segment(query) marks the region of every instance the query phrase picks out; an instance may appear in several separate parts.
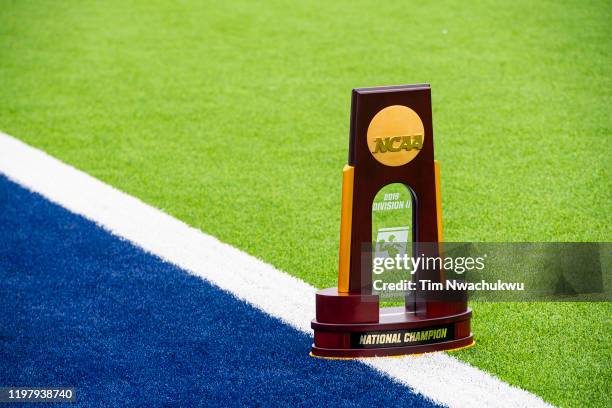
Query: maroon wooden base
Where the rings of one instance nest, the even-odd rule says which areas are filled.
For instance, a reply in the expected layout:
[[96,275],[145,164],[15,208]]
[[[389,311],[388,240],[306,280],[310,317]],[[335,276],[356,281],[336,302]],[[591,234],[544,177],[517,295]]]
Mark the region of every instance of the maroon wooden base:
[[436,317],[429,317],[425,314],[417,314],[402,307],[379,308],[378,295],[363,295],[341,294],[334,287],[318,291],[316,297],[316,317],[310,325],[314,330],[314,342],[312,352],[313,356],[342,358],[388,356],[421,353],[461,348],[472,345],[473,339],[470,326],[471,310],[467,308],[467,303],[437,304],[435,310],[448,310],[447,316],[436,312]]

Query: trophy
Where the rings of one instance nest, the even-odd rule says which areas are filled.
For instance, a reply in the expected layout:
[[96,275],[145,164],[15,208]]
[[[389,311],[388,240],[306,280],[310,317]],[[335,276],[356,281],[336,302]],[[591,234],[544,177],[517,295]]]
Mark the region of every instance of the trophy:
[[[443,284],[445,280],[443,268],[419,268],[406,275],[409,288],[402,297],[401,306],[381,307],[380,295],[373,290],[373,264],[382,250],[391,258],[407,253],[424,257],[439,257],[442,229],[439,163],[434,158],[430,85],[424,84],[354,89],[352,93],[348,164],[344,167],[342,175],[342,197],[338,275],[338,286],[320,290],[316,293],[316,317],[310,325],[314,330],[314,343],[310,354],[317,357],[347,358],[401,355],[462,348],[474,344],[470,326],[471,311],[467,306],[467,294],[463,292],[439,295],[422,282]],[[377,214],[403,213],[405,221],[385,225]],[[394,191],[382,194],[390,186],[398,186],[406,192]]]

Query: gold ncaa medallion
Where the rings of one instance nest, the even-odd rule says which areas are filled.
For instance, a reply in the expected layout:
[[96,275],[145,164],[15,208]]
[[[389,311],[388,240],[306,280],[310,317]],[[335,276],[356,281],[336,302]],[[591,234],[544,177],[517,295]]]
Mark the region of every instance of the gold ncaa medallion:
[[383,109],[376,114],[368,126],[367,137],[369,149],[374,158],[379,162],[388,166],[401,166],[413,160],[421,150],[424,142],[424,127],[420,118],[416,112],[406,106],[398,105],[393,105]]

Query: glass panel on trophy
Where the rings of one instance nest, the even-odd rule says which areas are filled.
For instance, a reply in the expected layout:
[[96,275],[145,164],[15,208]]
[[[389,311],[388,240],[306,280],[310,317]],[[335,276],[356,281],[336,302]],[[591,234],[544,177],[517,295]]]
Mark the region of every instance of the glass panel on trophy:
[[373,293],[380,295],[381,299],[389,301],[402,300],[406,294],[402,283],[411,279],[410,272],[405,267],[411,265],[407,259],[411,256],[413,236],[413,198],[409,188],[399,182],[384,186],[377,194],[372,205],[372,251]]

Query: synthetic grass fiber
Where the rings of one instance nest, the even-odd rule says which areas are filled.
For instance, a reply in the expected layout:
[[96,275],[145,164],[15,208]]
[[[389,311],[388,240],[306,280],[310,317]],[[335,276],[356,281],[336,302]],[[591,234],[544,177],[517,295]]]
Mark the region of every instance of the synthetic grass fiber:
[[[199,2],[186,0],[178,2],[145,1],[65,2],[3,1],[0,8],[0,129],[5,131],[213,235],[319,287],[335,285],[339,223],[341,170],[347,155],[350,89],[355,87],[424,82],[432,84],[436,157],[441,161],[444,228],[446,241],[610,241],[611,159],[610,134],[612,7],[609,2],[422,2]],[[478,346],[454,355],[557,404],[565,406],[610,406],[612,340],[610,304],[475,304],[474,328]]]

